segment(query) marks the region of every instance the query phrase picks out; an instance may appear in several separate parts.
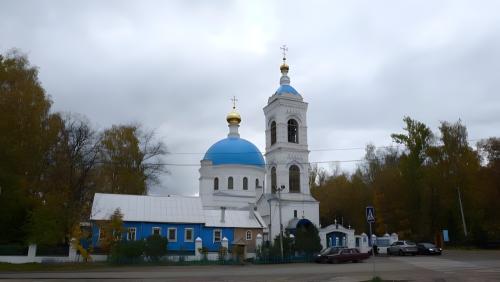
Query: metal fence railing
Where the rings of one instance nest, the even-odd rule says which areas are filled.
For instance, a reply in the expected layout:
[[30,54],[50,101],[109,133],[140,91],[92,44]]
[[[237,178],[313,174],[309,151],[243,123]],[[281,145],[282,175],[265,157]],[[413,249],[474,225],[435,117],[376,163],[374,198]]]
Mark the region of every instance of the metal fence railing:
[[28,253],[28,246],[23,245],[19,244],[10,244],[6,245],[0,245],[0,256],[26,256]]
[[36,256],[68,256],[69,254],[69,245],[38,245],[36,251]]

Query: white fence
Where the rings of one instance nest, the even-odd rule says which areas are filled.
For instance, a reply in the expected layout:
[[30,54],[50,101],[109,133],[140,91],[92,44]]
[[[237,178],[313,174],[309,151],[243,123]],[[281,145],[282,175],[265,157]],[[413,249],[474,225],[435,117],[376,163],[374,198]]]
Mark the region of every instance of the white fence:
[[[68,256],[36,256],[37,246],[36,244],[30,244],[28,250],[28,254],[25,256],[21,256],[17,255],[13,256],[6,256],[0,255],[0,262],[13,263],[13,264],[32,263],[56,263],[81,262],[84,260],[70,244],[69,248],[69,252]],[[92,255],[92,261],[106,261],[107,257],[106,255]]]
[[[82,262],[83,258],[78,254],[76,249],[70,244],[68,256],[36,256],[37,249],[37,245],[33,244],[29,246],[28,255],[22,256],[18,255],[12,256],[6,256],[0,255],[0,262],[19,264],[26,263],[71,263]],[[196,261],[200,260],[205,256],[199,251],[203,248],[202,239],[198,237],[195,241],[195,254],[190,256],[167,255],[168,260],[177,261],[181,260],[190,261]],[[107,255],[95,255],[91,255],[91,261],[94,262],[107,261]],[[209,260],[218,260],[218,253],[206,253],[206,258]],[[262,244],[262,234],[257,234],[256,244],[259,248]],[[228,239],[224,237],[221,243],[223,247],[228,248],[229,244]],[[255,257],[256,253],[246,253],[246,258],[251,258]]]

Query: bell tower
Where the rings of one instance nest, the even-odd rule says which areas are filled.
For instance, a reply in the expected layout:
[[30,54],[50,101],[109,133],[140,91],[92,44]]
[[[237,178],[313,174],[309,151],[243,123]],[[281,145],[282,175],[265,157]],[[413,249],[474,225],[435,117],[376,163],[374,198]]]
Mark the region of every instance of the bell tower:
[[283,62],[280,68],[281,74],[280,85],[276,92],[269,98],[264,110],[266,125],[266,189],[265,193],[276,193],[276,189],[285,186],[281,193],[298,194],[310,195],[309,184],[309,154],[307,140],[307,112],[308,104],[304,102],[302,97],[290,84],[290,79],[288,75],[289,67],[286,62],[286,54],[287,48],[283,45]]
[[319,228],[319,203],[310,195],[309,178],[309,153],[307,139],[307,113],[308,103],[304,102],[303,97],[290,85],[289,70],[286,60],[287,47],[283,45],[283,62],[280,68],[281,73],[280,86],[268,100],[267,104],[263,109],[265,115],[266,131],[266,150],[265,154],[266,162],[266,174],[265,191],[257,202],[258,209],[268,228],[266,239],[271,241],[282,232],[286,231],[294,234],[299,224],[313,224]]

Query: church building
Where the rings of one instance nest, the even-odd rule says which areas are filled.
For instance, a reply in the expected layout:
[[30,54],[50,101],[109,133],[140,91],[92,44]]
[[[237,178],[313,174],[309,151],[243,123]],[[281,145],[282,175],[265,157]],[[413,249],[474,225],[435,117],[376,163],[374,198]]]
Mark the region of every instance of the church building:
[[268,100],[267,104],[264,108],[266,135],[266,144],[265,161],[257,147],[245,139],[241,138],[238,129],[242,120],[235,108],[227,115],[229,131],[227,138],[222,139],[210,147],[201,161],[200,176],[200,195],[204,207],[208,209],[254,209],[254,205],[265,222],[267,227],[264,236],[266,240],[274,238],[280,233],[280,212],[283,231],[294,232],[298,224],[313,224],[319,227],[319,203],[310,195],[309,176],[309,154],[307,140],[307,104],[297,90],[290,85],[290,79],[288,75],[289,68],[284,57],[281,69],[280,86]]
[[[107,219],[117,207],[124,213],[124,221],[128,230],[127,239],[139,240],[154,234],[166,235],[173,244],[171,250],[195,251],[195,238],[199,238],[210,251],[216,251],[224,238],[230,245],[245,245],[248,252],[256,252],[256,238],[272,241],[282,230],[293,234],[300,224],[313,224],[319,228],[319,203],[310,195],[309,170],[309,154],[307,138],[307,103],[296,89],[290,85],[289,68],[284,57],[280,67],[281,75],[279,88],[269,97],[264,109],[266,145],[264,154],[251,142],[241,137],[238,130],[242,121],[235,104],[226,118],[229,132],[226,137],[214,143],[207,151],[201,161],[199,172],[199,197],[169,196],[169,197],[97,194],[94,200],[91,219],[95,222]],[[94,229],[94,243],[98,245],[99,231],[97,225]]]

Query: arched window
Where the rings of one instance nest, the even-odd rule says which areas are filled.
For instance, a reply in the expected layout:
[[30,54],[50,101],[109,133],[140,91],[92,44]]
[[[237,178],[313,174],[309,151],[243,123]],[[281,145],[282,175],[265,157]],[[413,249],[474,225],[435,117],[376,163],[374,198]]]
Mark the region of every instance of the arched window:
[[255,188],[259,188],[259,180],[257,177],[255,180]]
[[252,231],[251,230],[247,230],[246,233],[246,240],[252,240]]
[[300,170],[298,166],[294,165],[292,165],[289,169],[289,192],[294,193],[299,193],[300,191]]
[[214,190],[219,190],[219,180],[216,176],[216,178],[214,178],[214,188],[213,186]]
[[271,172],[271,189],[272,193],[276,193],[277,185],[277,184],[276,167],[272,167]]
[[228,177],[228,189],[232,190],[234,186],[233,185],[233,177]]
[[243,190],[248,190],[248,179],[249,178],[245,177],[243,179]]
[[276,133],[276,123],[277,122],[273,121],[271,123],[271,145],[275,144],[277,140]]
[[298,124],[296,120],[292,119],[291,118],[288,122],[288,142],[295,143],[299,143],[298,136]]

